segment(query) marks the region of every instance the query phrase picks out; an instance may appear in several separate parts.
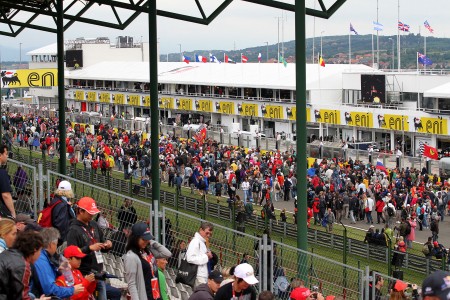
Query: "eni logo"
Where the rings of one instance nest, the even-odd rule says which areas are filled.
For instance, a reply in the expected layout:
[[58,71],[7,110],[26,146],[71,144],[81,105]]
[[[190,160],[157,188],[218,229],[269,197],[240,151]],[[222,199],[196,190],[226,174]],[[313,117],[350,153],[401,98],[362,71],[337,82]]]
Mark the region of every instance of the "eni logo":
[[30,87],[47,86],[55,86],[55,74],[52,72],[46,72],[42,74],[42,75],[36,72],[32,72],[28,75],[27,79],[27,82]]

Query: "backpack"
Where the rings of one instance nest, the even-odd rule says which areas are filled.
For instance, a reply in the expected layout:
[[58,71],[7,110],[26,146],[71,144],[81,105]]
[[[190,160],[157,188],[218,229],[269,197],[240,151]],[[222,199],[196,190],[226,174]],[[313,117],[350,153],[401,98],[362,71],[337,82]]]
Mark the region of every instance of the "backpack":
[[234,176],[231,181],[232,185],[235,185],[236,183],[236,177]]
[[260,187],[259,183],[254,182],[256,183],[253,184],[253,192],[258,193],[260,192]]
[[106,169],[107,168],[107,164],[105,160],[102,160],[101,163],[101,167],[102,169]]
[[430,253],[429,245],[428,244],[424,244],[422,248],[422,253],[425,255],[429,255]]
[[411,225],[407,220],[406,224],[407,224],[405,231],[405,235],[409,235],[411,232]]
[[48,227],[52,227],[52,214],[53,208],[57,205],[63,201],[61,200],[59,200],[54,203],[48,206],[42,210],[39,214],[37,222],[40,226],[45,228]]
[[290,285],[288,279],[284,276],[278,276],[276,280],[275,281],[274,291],[276,295],[280,296],[282,293],[287,292]]
[[328,215],[326,216],[322,219],[321,224],[323,227],[327,227],[328,223]]
[[388,216],[393,217],[395,214],[395,212],[393,208],[389,206],[388,205],[387,210]]

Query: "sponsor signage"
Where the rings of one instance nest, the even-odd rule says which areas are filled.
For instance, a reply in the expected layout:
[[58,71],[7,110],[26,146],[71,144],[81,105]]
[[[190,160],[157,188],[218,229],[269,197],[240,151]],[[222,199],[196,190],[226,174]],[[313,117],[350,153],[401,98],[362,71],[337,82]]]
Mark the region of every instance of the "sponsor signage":
[[170,109],[174,109],[174,98],[170,97],[160,97],[158,101],[160,109],[161,108]]
[[192,99],[188,98],[178,98],[180,99],[176,99],[176,109],[180,110],[184,110],[188,111],[192,110],[193,105],[192,104]]
[[416,117],[413,119],[414,129],[417,132],[431,134],[448,135],[448,128],[447,119],[445,119],[441,117],[435,118],[420,117]]
[[216,112],[226,114],[233,114],[235,113],[234,102],[217,101],[216,104]]
[[[286,107],[286,115],[289,120],[296,121],[296,107],[294,106],[292,107]],[[310,113],[311,113],[310,108],[306,108],[306,120],[307,122],[311,122]]]
[[0,70],[1,78],[1,84],[2,88],[12,88],[35,87],[49,87],[58,85],[57,78],[57,69],[22,69],[18,70]]
[[317,122],[322,123],[335,124],[339,125],[341,124],[340,117],[340,110],[329,110],[323,109],[317,110],[318,109],[314,110],[314,121]]
[[283,106],[279,105],[270,105],[262,104],[261,107],[261,112],[263,116],[263,117],[273,119],[284,119],[284,113]]
[[132,94],[128,95],[127,96],[127,104],[130,105],[135,106],[139,106],[140,104],[140,99],[139,95],[135,95]]
[[242,116],[247,116],[258,117],[258,106],[257,104],[249,103],[238,103],[237,106],[238,110],[238,114],[239,114]]
[[145,106],[150,106],[150,96],[142,96],[142,105]]
[[345,111],[344,116],[345,125],[352,126],[362,127],[371,128],[373,127],[373,115],[372,113],[364,112],[346,112]]
[[81,100],[79,101],[85,100],[85,92],[83,91],[75,91],[75,95],[74,96],[75,100]]
[[99,93],[98,96],[100,100],[101,103],[110,103],[111,99],[111,94],[106,92],[101,92],[103,93]]
[[96,99],[97,93],[95,92],[89,91],[91,92],[86,92],[86,100],[90,102],[95,102],[97,98]]
[[213,110],[213,105],[212,100],[196,100],[195,103],[195,107],[197,111],[206,112],[212,112]]
[[119,105],[123,105],[125,104],[124,95],[124,94],[113,94],[112,96],[113,102],[114,104]]
[[388,130],[405,131],[409,131],[408,116],[402,115],[383,114],[385,115],[379,115],[377,116],[377,120],[379,128],[388,129]]

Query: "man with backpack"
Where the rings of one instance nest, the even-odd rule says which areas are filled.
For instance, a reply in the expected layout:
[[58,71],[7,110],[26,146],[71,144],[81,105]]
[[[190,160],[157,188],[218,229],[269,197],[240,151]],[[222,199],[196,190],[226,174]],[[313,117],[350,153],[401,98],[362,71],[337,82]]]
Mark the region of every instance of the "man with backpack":
[[38,220],[38,224],[42,227],[53,227],[57,229],[60,233],[60,237],[58,240],[58,246],[62,244],[66,239],[68,233],[71,220],[76,218],[75,213],[71,205],[73,204],[69,201],[74,197],[70,182],[63,180],[58,185],[58,187],[54,193],[54,197],[50,203],[47,207],[43,209],[39,216]]
[[432,237],[428,237],[428,241],[427,242],[423,244],[422,251],[423,254],[425,255],[426,259],[431,259],[433,255],[433,248],[434,246],[432,241]]

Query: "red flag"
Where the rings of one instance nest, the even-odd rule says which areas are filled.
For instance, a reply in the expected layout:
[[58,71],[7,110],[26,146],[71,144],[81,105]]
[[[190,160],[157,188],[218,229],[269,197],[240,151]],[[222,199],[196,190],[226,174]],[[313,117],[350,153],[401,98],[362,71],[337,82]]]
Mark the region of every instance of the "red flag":
[[427,157],[431,159],[438,160],[438,153],[437,149],[433,147],[426,144],[423,144],[424,147],[423,156]]
[[248,59],[248,57],[244,55],[241,54],[241,62],[243,63],[247,63]]

